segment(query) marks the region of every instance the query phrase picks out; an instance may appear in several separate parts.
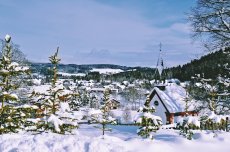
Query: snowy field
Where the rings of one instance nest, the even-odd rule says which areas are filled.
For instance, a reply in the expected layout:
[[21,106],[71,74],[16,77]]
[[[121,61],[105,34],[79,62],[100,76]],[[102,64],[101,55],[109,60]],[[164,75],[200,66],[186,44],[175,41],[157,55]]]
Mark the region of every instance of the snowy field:
[[217,132],[217,134],[207,131],[198,131],[193,135],[194,139],[190,141],[179,135],[178,131],[172,130],[159,130],[155,135],[155,140],[143,139],[136,134],[137,126],[112,126],[113,129],[112,132],[107,132],[103,139],[101,135],[101,131],[92,125],[80,125],[80,128],[75,131],[74,135],[63,135],[52,133],[45,133],[34,135],[31,133],[26,133],[22,132],[17,134],[5,134],[0,136],[0,151],[3,152],[63,152],[67,151],[68,152],[186,152],[206,152],[204,151],[213,152],[230,152],[230,132]]
[[98,69],[100,68],[93,68],[93,69],[89,71],[91,72],[99,72],[101,74],[114,74],[122,72],[124,72],[124,71],[120,69],[116,69],[104,68]]

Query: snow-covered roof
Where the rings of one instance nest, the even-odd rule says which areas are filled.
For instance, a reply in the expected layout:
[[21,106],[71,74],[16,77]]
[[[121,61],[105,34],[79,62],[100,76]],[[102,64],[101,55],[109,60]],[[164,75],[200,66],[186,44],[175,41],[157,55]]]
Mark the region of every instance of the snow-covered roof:
[[[45,85],[35,86],[31,87],[31,91],[33,91],[41,93],[47,93],[47,89],[48,91],[51,86],[52,85],[47,84]],[[63,89],[65,90],[63,90],[61,94],[62,94],[65,95],[63,94],[73,93],[69,90],[68,90],[64,89],[64,88],[62,85],[59,85],[55,88],[58,89]]]
[[120,103],[118,100],[113,98],[114,99],[112,99],[108,102],[113,102]]
[[33,84],[38,85],[40,85],[42,80],[43,79],[32,79]]
[[91,88],[90,91],[103,92],[104,92],[105,88]]
[[[161,90],[155,86],[151,94],[153,99],[154,93],[157,93],[166,107],[167,109],[170,113],[183,112],[185,111],[185,107],[186,103],[185,104],[186,91],[182,86],[175,84],[165,85],[165,90]],[[188,111],[193,111],[194,109],[194,107],[190,105],[188,108]]]

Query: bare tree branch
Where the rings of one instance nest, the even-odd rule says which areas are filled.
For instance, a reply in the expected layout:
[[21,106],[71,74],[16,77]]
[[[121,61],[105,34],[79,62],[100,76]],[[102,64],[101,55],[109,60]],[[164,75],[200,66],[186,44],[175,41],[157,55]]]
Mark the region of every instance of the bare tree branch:
[[193,34],[192,36],[197,39],[202,39],[202,42],[203,40],[205,46],[208,46],[216,50],[217,48],[224,47],[230,47],[230,1],[228,0],[198,0],[197,3],[196,7],[192,8],[190,13],[189,20],[191,24],[193,30]]

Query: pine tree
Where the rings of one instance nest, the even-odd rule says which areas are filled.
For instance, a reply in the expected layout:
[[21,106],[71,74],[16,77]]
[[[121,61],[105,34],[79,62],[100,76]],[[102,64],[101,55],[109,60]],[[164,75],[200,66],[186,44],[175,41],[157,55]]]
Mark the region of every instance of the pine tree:
[[81,105],[84,106],[89,106],[90,98],[89,92],[87,90],[83,90],[83,92],[81,94],[81,99],[80,97]]
[[28,117],[31,117],[31,113],[33,112],[33,107],[29,105],[24,105],[20,100],[17,94],[16,94],[21,84],[20,81],[23,75],[27,75],[29,72],[29,68],[27,67],[22,66],[17,63],[12,61],[12,53],[11,38],[8,34],[5,37],[5,44],[2,51],[2,57],[0,60],[0,99],[1,103],[0,112],[0,134],[5,133],[12,132],[16,132],[21,129],[24,129],[26,126],[26,122]]
[[100,109],[99,108],[99,104],[100,106],[99,101],[96,95],[94,94],[90,94],[90,108]]
[[189,91],[190,87],[188,84],[185,88],[186,92],[186,96],[184,97],[185,105],[185,117],[180,118],[177,123],[177,128],[181,129],[180,130],[180,135],[182,135],[188,139],[191,140],[193,135],[193,131],[190,129],[199,129],[200,127],[200,118],[197,116],[189,116],[188,111],[189,105],[188,107],[189,102],[191,102],[192,98],[188,93],[188,89]]
[[[229,94],[224,93],[223,90],[223,82],[219,81],[222,79],[218,78],[215,80],[209,79],[205,79],[201,77],[199,75],[196,77],[193,78],[197,80],[195,84],[196,84],[194,88],[198,90],[199,92],[198,93],[203,95],[202,98],[198,99],[202,101],[202,109],[209,109],[209,112],[204,112],[206,113],[200,117],[203,126],[200,127],[208,129],[215,131],[214,130],[218,129],[222,129],[226,124],[226,117],[221,114],[229,114],[229,102],[220,98],[226,95],[229,96]],[[195,98],[198,96],[194,96]],[[196,90],[195,94],[197,92]]]
[[103,104],[100,110],[100,113],[96,114],[97,115],[92,114],[92,122],[101,124],[101,127],[97,127],[99,128],[102,130],[102,134],[104,137],[105,131],[111,131],[111,128],[108,128],[107,125],[110,124],[116,124],[116,120],[109,115],[110,108],[109,105],[110,95],[110,91],[109,89],[105,89],[103,96],[104,106]]
[[139,109],[138,112],[141,112],[136,116],[135,120],[137,124],[141,126],[137,131],[137,134],[142,137],[147,138],[153,139],[153,135],[150,133],[155,132],[160,129],[160,127],[162,124],[162,119],[158,116],[153,115],[154,111],[155,113],[155,108],[153,105],[151,108],[150,104],[150,100],[148,96],[144,105],[144,106]]
[[193,135],[193,133],[192,129],[199,129],[200,127],[200,118],[197,116],[190,116],[186,115],[185,117],[179,119],[177,123],[177,128],[181,129],[180,130],[180,135],[182,135],[188,139],[191,140]]
[[[226,111],[230,112],[230,64],[226,62],[223,66],[224,66],[224,71],[225,69],[226,73],[225,75],[222,74],[221,76],[220,74],[218,78],[217,78],[222,90],[218,95],[222,97],[219,97],[219,100],[223,100],[225,102],[221,102],[223,103],[223,106],[222,111]],[[230,48],[223,50],[225,57],[226,55],[229,62],[230,60]]]
[[202,104],[198,104],[201,106],[197,107],[197,109],[198,111],[204,109],[204,108],[208,108],[209,110],[214,112],[216,114],[229,114],[230,107],[229,102],[230,104],[230,94],[229,90],[230,88],[227,77],[225,80],[223,77],[219,76],[218,78],[214,79],[205,79],[198,74],[194,77],[192,77],[193,79],[193,85],[191,89],[190,93],[194,99],[196,99],[198,102],[202,102]]
[[74,111],[78,111],[81,105],[80,98],[80,94],[78,90],[76,89],[78,88],[74,88],[70,91],[72,91],[72,95],[70,99],[69,105],[71,110]]
[[37,101],[41,104],[40,107],[44,112],[43,116],[41,119],[36,125],[37,130],[40,131],[51,130],[51,131],[63,134],[67,132],[71,132],[71,130],[79,126],[74,118],[74,114],[70,109],[69,104],[67,101],[74,95],[71,93],[65,93],[64,86],[60,84],[59,85],[57,81],[58,79],[57,75],[58,71],[57,67],[60,61],[58,57],[58,52],[59,48],[57,48],[57,50],[55,54],[49,58],[51,63],[53,64],[52,71],[53,75],[50,88],[48,89],[46,93],[33,92],[32,96],[37,97]]

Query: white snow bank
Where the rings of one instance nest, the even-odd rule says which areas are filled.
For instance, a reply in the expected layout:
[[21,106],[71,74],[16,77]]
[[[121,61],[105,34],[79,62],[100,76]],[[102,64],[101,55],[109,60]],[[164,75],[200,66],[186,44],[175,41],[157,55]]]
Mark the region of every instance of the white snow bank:
[[226,120],[226,117],[228,116],[221,115],[217,115],[212,111],[211,111],[206,115],[208,115],[208,119],[210,119],[215,123],[221,123],[221,120]]
[[154,152],[185,152],[205,151],[212,152],[229,152],[230,134],[226,132],[217,132],[217,136],[213,138],[214,134],[212,132],[204,131],[194,131],[194,140],[189,140],[179,135],[179,131],[171,130],[173,129],[165,130],[159,130],[154,136],[154,140],[143,139],[136,134],[136,126],[113,126],[112,132],[106,132],[104,139],[100,130],[94,128],[93,125],[81,125],[80,128],[75,131],[77,133],[74,135],[63,135],[52,133],[45,133],[34,135],[31,133],[22,132],[17,134],[8,134],[0,135],[0,151],[3,152],[15,151],[22,152],[48,152],[52,151],[59,152],[65,151],[66,152]]

